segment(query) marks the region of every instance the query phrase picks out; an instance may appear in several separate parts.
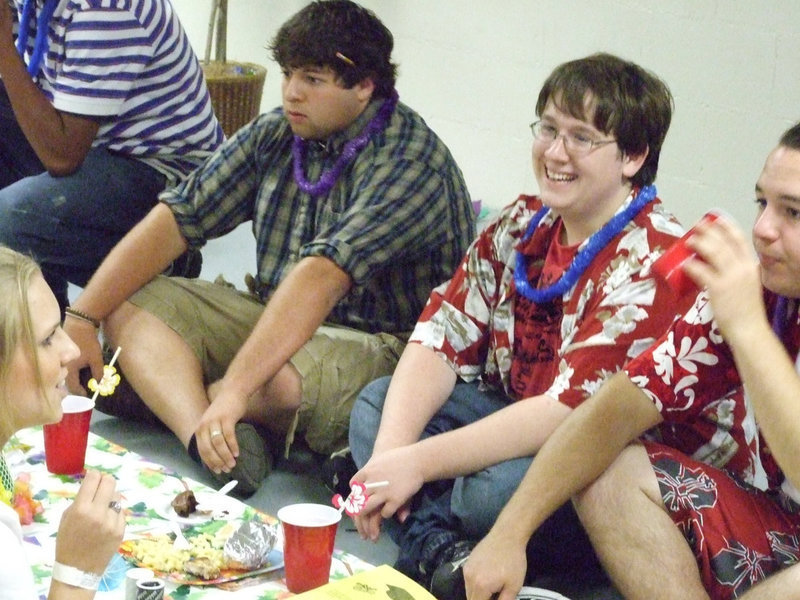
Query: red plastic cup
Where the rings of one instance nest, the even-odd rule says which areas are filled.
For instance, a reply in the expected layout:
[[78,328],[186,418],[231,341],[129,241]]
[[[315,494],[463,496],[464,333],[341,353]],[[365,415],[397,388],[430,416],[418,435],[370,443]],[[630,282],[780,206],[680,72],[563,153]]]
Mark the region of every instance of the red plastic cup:
[[282,525],[284,541],[284,555],[285,577],[288,590],[293,593],[300,593],[325,585],[329,580],[335,538],[341,514],[337,509],[326,505],[307,503],[285,506],[276,513]]
[[[652,265],[652,272],[664,280],[677,295],[681,296],[691,292],[696,293],[698,289],[694,282],[686,274],[683,268],[684,263],[691,258],[696,257],[696,253],[688,247],[687,240],[694,234],[697,225],[688,231],[662,254]],[[705,214],[698,223],[711,223],[717,220],[723,214],[719,211],[714,210]]]
[[68,395],[62,401],[63,416],[59,423],[43,425],[46,466],[49,472],[56,474],[78,474],[84,471],[85,458],[89,428],[94,403],[91,399],[82,396]]

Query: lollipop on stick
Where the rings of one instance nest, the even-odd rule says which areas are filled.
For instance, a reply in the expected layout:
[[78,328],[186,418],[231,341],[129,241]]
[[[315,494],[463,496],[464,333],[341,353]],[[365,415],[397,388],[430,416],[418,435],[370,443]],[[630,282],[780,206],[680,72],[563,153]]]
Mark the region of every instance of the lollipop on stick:
[[109,364],[103,367],[103,375],[99,384],[93,377],[88,381],[87,385],[90,391],[93,391],[92,401],[96,400],[98,395],[107,396],[113,394],[115,389],[120,381],[120,377],[114,365],[121,351],[121,347],[118,347],[115,352]]
[[367,490],[385,486],[389,484],[387,480],[386,481],[372,482],[365,483],[355,482],[351,484],[351,491],[345,500],[340,494],[335,494],[332,499],[333,506],[338,508],[340,512],[344,512],[351,517],[358,515],[364,507],[369,497]]

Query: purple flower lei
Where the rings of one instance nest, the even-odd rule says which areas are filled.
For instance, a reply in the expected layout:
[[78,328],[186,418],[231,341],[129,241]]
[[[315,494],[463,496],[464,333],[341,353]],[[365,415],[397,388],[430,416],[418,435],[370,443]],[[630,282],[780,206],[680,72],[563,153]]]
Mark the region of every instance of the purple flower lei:
[[293,141],[292,149],[294,178],[301,190],[312,195],[323,195],[328,193],[335,183],[346,165],[351,162],[368,143],[372,135],[381,131],[386,127],[399,99],[398,93],[394,89],[391,94],[380,107],[375,115],[364,128],[360,134],[346,143],[341,153],[332,168],[324,171],[316,183],[311,183],[305,176],[303,166],[308,141],[295,134]]

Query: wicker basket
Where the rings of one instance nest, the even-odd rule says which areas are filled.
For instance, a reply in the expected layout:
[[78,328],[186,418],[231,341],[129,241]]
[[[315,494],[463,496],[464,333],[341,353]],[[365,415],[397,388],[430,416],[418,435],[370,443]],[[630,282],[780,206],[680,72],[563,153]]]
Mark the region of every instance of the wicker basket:
[[210,95],[213,108],[226,136],[230,136],[242,126],[250,121],[259,114],[262,95],[266,74],[266,68],[253,63],[211,61],[207,63],[201,63]]

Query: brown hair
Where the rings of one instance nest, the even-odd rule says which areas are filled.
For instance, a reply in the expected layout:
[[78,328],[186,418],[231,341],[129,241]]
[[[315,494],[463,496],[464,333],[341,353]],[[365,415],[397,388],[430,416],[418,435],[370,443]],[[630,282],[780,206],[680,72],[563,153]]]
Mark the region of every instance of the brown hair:
[[670,90],[660,78],[634,63],[606,53],[598,53],[587,57],[562,64],[553,71],[542,87],[536,105],[536,114],[540,117],[548,102],[552,100],[557,108],[579,119],[586,120],[587,99],[594,110],[592,120],[595,127],[602,132],[614,136],[621,151],[629,155],[636,156],[648,151],[645,162],[631,180],[633,184],[641,186],[652,183],[656,176],[661,148],[670,124],[674,104]]
[[797,123],[785,132],[780,138],[779,145],[795,150],[800,150],[800,123]]
[[344,83],[345,88],[350,88],[366,78],[372,78],[375,88],[374,97],[388,97],[394,88],[396,77],[396,65],[390,61],[393,47],[393,36],[373,12],[348,0],[318,0],[309,4],[293,16],[281,27],[270,45],[274,60],[285,70],[307,66],[326,66],[331,68]]

